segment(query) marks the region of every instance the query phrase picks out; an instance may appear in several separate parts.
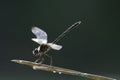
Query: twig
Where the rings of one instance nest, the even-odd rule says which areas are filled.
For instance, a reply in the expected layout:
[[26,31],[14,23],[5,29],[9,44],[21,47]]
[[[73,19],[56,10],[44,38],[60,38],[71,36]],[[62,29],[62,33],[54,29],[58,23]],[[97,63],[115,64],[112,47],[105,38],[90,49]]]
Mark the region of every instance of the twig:
[[24,60],[18,60],[14,59],[16,60],[12,60],[10,61],[14,62],[25,65],[30,66],[35,70],[40,70],[49,71],[55,73],[59,73],[59,74],[63,73],[66,74],[79,76],[84,77],[91,79],[98,80],[117,80],[112,78],[111,78],[97,75],[85,73],[73,70],[59,67],[49,65],[43,64],[41,64],[37,63]]

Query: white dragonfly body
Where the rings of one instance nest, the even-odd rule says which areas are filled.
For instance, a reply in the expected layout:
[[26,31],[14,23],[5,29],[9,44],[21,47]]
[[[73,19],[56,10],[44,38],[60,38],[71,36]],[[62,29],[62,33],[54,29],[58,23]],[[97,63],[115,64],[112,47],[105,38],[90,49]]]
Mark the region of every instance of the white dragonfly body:
[[37,49],[36,47],[33,51],[33,54],[39,58],[34,62],[38,62],[41,58],[42,59],[41,62],[42,63],[44,58],[42,57],[44,54],[48,56],[49,57],[46,53],[47,52],[51,49],[55,50],[59,50],[63,48],[62,47],[61,45],[54,44],[57,42],[62,38],[64,37],[66,33],[67,33],[72,29],[78,26],[81,22],[80,20],[79,22],[77,22],[64,31],[61,35],[56,38],[53,42],[49,43],[48,43],[47,39],[48,41],[47,37],[47,33],[41,29],[37,27],[33,27],[32,29],[32,33],[36,36],[36,38],[32,38],[32,40],[40,45],[40,47],[39,45]]

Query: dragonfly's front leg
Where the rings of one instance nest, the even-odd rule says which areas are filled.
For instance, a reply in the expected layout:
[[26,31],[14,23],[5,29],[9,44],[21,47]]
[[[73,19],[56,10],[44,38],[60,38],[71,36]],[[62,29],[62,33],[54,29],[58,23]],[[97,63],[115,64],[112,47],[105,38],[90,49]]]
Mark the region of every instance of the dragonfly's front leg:
[[35,60],[35,63],[40,63],[41,65],[44,61],[44,58],[37,58],[39,59]]
[[35,63],[39,63],[42,64],[44,60],[44,59],[43,55],[39,55],[38,59],[35,60]]
[[38,63],[38,62],[40,59],[40,57],[33,62],[37,63]]

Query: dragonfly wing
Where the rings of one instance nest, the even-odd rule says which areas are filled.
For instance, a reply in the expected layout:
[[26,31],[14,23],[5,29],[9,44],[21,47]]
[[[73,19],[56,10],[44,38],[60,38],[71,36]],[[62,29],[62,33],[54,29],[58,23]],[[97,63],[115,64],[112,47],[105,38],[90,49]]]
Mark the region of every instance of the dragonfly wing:
[[63,46],[55,44],[51,43],[48,43],[48,44],[51,48],[55,50],[59,50],[63,48],[61,47]]
[[33,38],[32,40],[40,44],[43,43],[47,43],[47,33],[41,29],[37,27],[33,27],[32,29],[32,33],[38,38]]
[[46,44],[47,42],[47,40],[42,39],[32,38],[33,41],[39,44]]

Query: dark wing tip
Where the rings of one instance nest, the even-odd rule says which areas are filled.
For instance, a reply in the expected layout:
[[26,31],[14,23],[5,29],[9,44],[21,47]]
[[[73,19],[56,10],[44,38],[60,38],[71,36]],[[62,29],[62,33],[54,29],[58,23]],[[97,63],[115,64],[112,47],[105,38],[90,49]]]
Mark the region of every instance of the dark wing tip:
[[32,29],[37,28],[36,26],[32,26],[31,30]]
[[37,29],[39,29],[39,28],[35,26],[34,25],[31,29],[32,32]]

